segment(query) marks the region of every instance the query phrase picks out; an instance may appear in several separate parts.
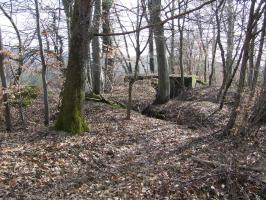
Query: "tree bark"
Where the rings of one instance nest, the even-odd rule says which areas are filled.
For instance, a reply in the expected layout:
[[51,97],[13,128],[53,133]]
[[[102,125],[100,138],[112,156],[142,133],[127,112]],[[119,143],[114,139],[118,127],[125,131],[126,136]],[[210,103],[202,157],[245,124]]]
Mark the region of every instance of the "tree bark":
[[[100,43],[99,38],[100,37],[96,36],[92,39],[92,56],[93,60],[92,67],[92,77],[93,93],[98,94],[102,93],[101,92],[101,71],[100,52]],[[102,5],[102,1],[100,0],[96,1],[95,2],[93,22],[94,30],[95,33],[99,33],[99,30],[101,22],[101,13],[102,13],[101,9]]]
[[[171,44],[170,59],[170,63],[169,68],[171,69],[171,73],[173,74],[175,73],[174,64],[175,64],[174,59],[175,61],[174,56],[175,58],[174,52],[175,36],[175,21],[176,20],[172,19],[171,24]],[[175,1],[172,1],[171,12],[171,17],[173,17],[175,12]]]
[[[0,74],[3,90],[3,100],[5,108],[5,113],[4,111],[5,116],[5,120],[6,128],[7,131],[11,131],[12,127],[11,118],[10,108],[9,101],[7,83],[5,75],[4,66],[4,57],[3,53],[0,52]],[[4,50],[3,49],[3,44],[2,39],[1,28],[0,31],[0,51]]]
[[213,78],[215,77],[215,62],[217,47],[217,38],[214,26],[213,29],[213,34],[212,49],[212,53],[211,68],[211,72],[209,76],[209,86],[212,86],[213,82]]
[[166,55],[166,47],[164,33],[164,28],[162,24],[161,26],[161,17],[160,19],[161,11],[161,0],[151,0],[152,10],[151,15],[151,19],[153,19],[153,23],[154,25],[153,29],[155,38],[157,57],[158,69],[158,90],[156,98],[155,103],[165,103],[169,101],[170,97],[170,85],[169,72],[169,68]]
[[[103,53],[105,60],[104,68],[105,78],[105,86],[104,91],[107,92],[111,92],[112,88],[113,81],[114,75],[114,67],[113,50],[113,41],[112,36],[103,36]],[[102,25],[104,35],[105,34],[110,34],[112,31],[110,19],[110,10],[112,6],[113,2],[113,0],[103,0],[102,5],[103,12],[102,16],[103,20]]]
[[37,32],[39,47],[40,54],[42,67],[42,77],[43,91],[44,109],[44,123],[45,125],[49,125],[49,110],[48,95],[48,91],[46,77],[47,66],[45,60],[43,47],[41,35],[40,22],[40,17],[39,13],[38,0],[35,0],[35,4],[36,20]]
[[57,121],[55,125],[56,129],[72,133],[73,134],[77,134],[88,130],[83,113],[83,106],[85,95],[85,86],[86,70],[88,62],[88,43],[91,38],[89,38],[89,32],[88,30],[90,23],[89,17],[91,13],[92,1],[90,0],[75,0],[74,5],[74,9],[72,18],[71,23],[71,35],[69,57],[65,85],[64,84],[62,103]]
[[266,83],[266,62],[265,60],[264,69],[264,81],[262,85],[261,86],[261,92],[259,96],[257,98],[254,105],[250,116],[248,120],[248,124],[247,128],[244,133],[251,133],[254,129],[255,128],[259,128],[261,124],[266,122]]
[[71,31],[71,17],[73,13],[73,9],[72,0],[62,0],[65,14],[66,15],[67,27],[68,39],[69,49],[70,47]]
[[259,71],[261,60],[263,52],[265,38],[266,32],[266,8],[264,8],[264,17],[262,26],[262,30],[259,43],[259,49],[254,70],[254,72],[253,77],[251,90],[252,92],[251,96],[254,96],[255,89],[257,82]]
[[226,62],[226,78],[225,82],[227,85],[227,83],[230,78],[232,74],[233,58],[234,40],[235,19],[235,15],[233,7],[233,0],[229,0],[228,2],[227,9],[228,20],[227,31],[227,45]]
[[154,36],[152,28],[149,28],[149,59],[150,71],[151,73],[155,73],[155,68],[154,53],[154,43],[153,45],[154,40]]

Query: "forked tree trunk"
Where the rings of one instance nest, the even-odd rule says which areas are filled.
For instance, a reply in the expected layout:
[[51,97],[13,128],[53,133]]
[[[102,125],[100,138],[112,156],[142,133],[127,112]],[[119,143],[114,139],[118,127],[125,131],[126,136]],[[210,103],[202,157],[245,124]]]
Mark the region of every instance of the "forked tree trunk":
[[[12,126],[11,122],[11,118],[9,102],[8,103],[9,97],[8,98],[7,84],[4,69],[4,65],[3,60],[4,62],[4,57],[2,53],[0,53],[0,74],[3,90],[3,100],[5,109],[4,116],[5,114],[5,119],[6,129],[7,131],[11,131]],[[3,45],[2,40],[1,28],[0,31],[0,51],[4,50],[3,49]],[[0,106],[2,106],[1,104]]]
[[76,134],[86,131],[88,128],[83,113],[83,106],[85,95],[85,82],[86,74],[85,74],[88,61],[88,49],[89,33],[88,29],[89,25],[89,21],[88,16],[90,16],[91,10],[91,0],[75,0],[73,14],[71,24],[71,35],[69,57],[67,69],[66,79],[64,87],[63,94],[62,103],[57,121],[55,127],[56,129]]

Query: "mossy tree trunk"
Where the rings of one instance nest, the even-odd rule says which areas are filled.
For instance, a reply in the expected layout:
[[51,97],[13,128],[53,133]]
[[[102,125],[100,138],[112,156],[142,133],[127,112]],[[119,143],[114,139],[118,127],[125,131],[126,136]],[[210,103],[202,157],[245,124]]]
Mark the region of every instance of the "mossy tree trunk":
[[66,76],[66,79],[62,96],[62,103],[57,121],[55,127],[56,129],[76,134],[86,131],[88,129],[85,120],[83,113],[83,104],[85,96],[85,87],[86,69],[88,61],[88,49],[89,33],[88,29],[90,20],[89,17],[92,10],[92,0],[76,0],[74,3],[74,9],[71,24],[71,35],[69,57]]

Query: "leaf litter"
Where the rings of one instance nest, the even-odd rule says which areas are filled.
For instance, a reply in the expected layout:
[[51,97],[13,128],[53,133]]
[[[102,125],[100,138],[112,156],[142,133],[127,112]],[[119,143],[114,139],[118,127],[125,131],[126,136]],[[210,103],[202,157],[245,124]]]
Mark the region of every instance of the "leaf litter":
[[[7,199],[231,199],[235,195],[240,198],[245,197],[251,199],[265,199],[265,171],[255,171],[251,168],[260,168],[265,169],[266,142],[265,135],[265,128],[261,129],[256,138],[246,138],[238,147],[232,142],[234,138],[229,137],[221,138],[219,128],[202,127],[188,128],[187,124],[179,124],[174,120],[162,120],[148,117],[132,111],[132,120],[125,120],[125,110],[113,108],[109,105],[93,102],[86,102],[85,113],[91,130],[78,136],[70,136],[63,133],[50,130],[40,125],[30,125],[26,131],[16,131],[12,133],[0,133],[0,198]],[[27,112],[36,113],[31,117],[32,124],[37,124],[40,119],[38,101],[34,107]],[[171,107],[178,102],[173,101],[166,106]],[[208,109],[207,102],[201,110]],[[218,165],[206,162],[207,161],[218,163]],[[245,170],[238,166],[246,166]]]

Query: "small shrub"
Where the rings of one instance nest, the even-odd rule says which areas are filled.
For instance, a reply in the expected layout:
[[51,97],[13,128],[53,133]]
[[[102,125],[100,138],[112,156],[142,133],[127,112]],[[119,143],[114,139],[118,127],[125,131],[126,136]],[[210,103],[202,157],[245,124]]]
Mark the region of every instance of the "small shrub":
[[11,93],[13,93],[12,97],[11,104],[15,106],[20,104],[21,103],[24,108],[28,107],[32,104],[33,100],[35,100],[38,96],[40,92],[38,87],[37,86],[27,85],[29,86],[24,86],[19,90],[12,90]]

